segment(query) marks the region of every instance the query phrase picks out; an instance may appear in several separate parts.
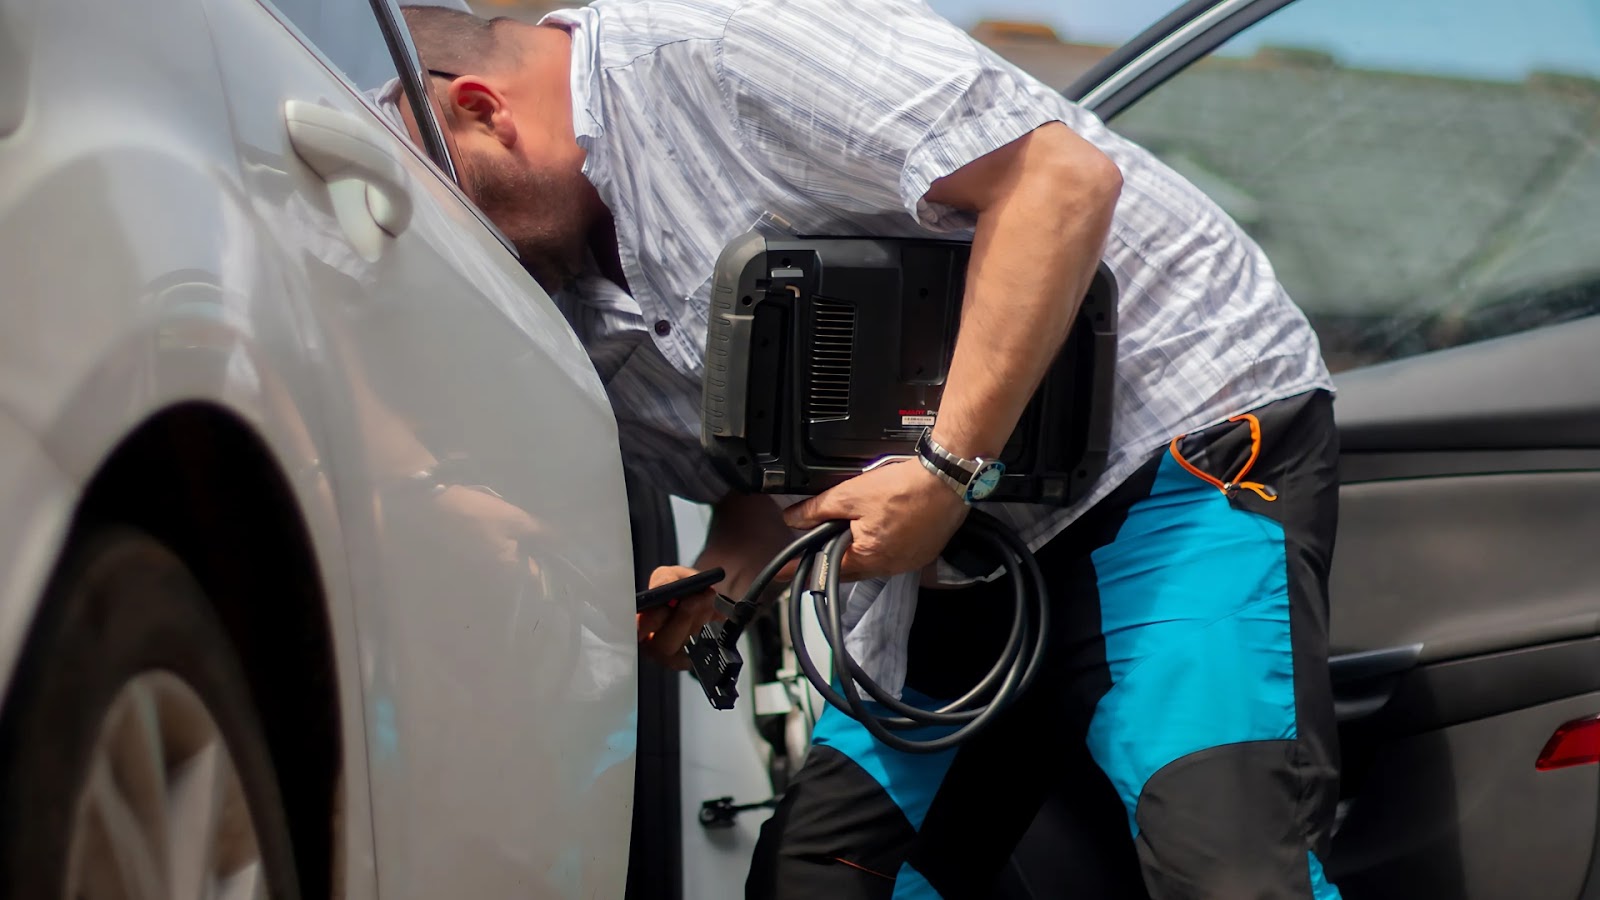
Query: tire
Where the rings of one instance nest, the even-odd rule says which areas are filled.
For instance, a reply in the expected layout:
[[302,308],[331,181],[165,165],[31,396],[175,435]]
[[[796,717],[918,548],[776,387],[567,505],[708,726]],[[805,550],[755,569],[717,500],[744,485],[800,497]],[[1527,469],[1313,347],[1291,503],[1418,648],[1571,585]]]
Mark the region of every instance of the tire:
[[125,528],[101,529],[69,548],[42,605],[0,713],[0,898],[99,900],[103,898],[254,897],[300,900],[291,838],[266,740],[234,647],[195,579],[176,556],[148,535]]

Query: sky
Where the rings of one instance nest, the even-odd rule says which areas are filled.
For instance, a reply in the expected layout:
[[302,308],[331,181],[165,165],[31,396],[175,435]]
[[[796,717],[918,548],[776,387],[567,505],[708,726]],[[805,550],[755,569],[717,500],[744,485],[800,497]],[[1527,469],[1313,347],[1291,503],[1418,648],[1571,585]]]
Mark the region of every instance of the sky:
[[[1600,76],[1600,0],[1299,0],[1232,40],[1226,49],[1246,55],[1262,42],[1328,50],[1346,65],[1520,81],[1531,68]],[[961,26],[969,27],[983,17],[1048,22],[1068,40],[1116,44],[1125,41],[1177,5],[1178,0],[928,0],[932,7]]]

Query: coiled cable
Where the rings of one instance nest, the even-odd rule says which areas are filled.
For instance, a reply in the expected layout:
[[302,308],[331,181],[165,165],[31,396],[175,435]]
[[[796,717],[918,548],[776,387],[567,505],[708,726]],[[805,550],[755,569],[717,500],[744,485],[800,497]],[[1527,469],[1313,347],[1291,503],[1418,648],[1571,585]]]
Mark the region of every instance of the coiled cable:
[[[985,676],[961,697],[931,710],[906,703],[873,681],[849,653],[843,620],[845,603],[840,599],[839,568],[852,538],[848,521],[833,521],[817,526],[791,543],[761,571],[744,597],[734,607],[722,633],[725,646],[735,640],[759,609],[759,599],[786,564],[797,559],[789,611],[791,640],[806,677],[828,703],[856,720],[885,745],[904,752],[933,753],[953,748],[986,728],[1001,712],[1030,688],[1045,655],[1049,625],[1049,598],[1036,558],[1014,531],[987,513],[971,510],[959,534],[994,549],[1013,585],[1013,620],[1004,648]],[[833,680],[822,676],[807,650],[801,623],[801,605],[805,596],[810,597],[833,661]],[[942,733],[929,737],[910,737],[902,732],[933,727]],[[871,709],[862,691],[885,712]]]

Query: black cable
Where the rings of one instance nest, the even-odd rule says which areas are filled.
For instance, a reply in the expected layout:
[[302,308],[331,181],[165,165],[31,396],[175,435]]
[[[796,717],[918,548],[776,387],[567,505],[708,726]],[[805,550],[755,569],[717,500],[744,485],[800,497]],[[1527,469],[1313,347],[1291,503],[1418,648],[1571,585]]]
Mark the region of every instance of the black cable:
[[[989,672],[963,696],[937,709],[922,709],[903,702],[870,679],[848,652],[843,624],[843,603],[838,602],[840,562],[852,542],[848,521],[826,522],[798,538],[765,567],[724,624],[719,644],[730,648],[759,609],[759,599],[778,572],[791,561],[798,561],[793,583],[789,615],[791,639],[803,672],[827,702],[858,721],[884,745],[907,752],[940,752],[960,744],[991,724],[996,716],[1031,687],[1045,653],[1049,624],[1049,597],[1035,557],[1015,533],[994,517],[973,509],[961,529],[996,550],[1013,585],[1013,623],[1005,645]],[[826,641],[830,646],[838,689],[816,668],[806,647],[800,610],[805,594],[810,595]],[[909,738],[893,732],[933,726],[955,729],[935,738]],[[869,708],[861,690],[890,713],[884,716]]]

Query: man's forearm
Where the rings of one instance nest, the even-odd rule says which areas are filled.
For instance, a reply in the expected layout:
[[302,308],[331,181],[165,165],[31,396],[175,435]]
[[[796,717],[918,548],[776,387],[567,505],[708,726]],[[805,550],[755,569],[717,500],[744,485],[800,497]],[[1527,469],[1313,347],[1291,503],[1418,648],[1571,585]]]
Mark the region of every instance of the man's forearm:
[[958,203],[978,213],[959,334],[933,436],[950,451],[968,457],[998,455],[1066,338],[1101,256],[1122,181],[1113,164],[1059,124],[1064,135],[1046,135],[1044,128],[1018,145],[1004,169],[990,172],[980,185],[956,185],[941,198],[937,185],[929,199]]

